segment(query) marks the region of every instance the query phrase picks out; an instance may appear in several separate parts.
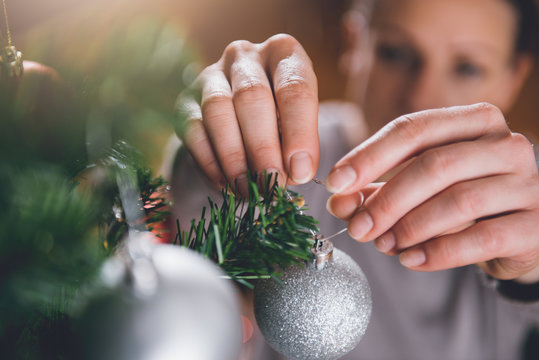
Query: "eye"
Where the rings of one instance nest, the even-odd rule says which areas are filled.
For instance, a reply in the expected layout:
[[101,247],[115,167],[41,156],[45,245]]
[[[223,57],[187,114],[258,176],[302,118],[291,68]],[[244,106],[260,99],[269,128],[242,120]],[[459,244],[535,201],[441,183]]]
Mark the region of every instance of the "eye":
[[481,76],[484,74],[484,70],[481,66],[469,61],[459,61],[455,67],[455,72],[457,76],[467,78],[476,78]]
[[378,44],[376,51],[377,58],[382,61],[390,65],[401,67],[409,69],[413,69],[417,66],[419,62],[417,57],[413,51],[409,47],[405,46],[388,44]]

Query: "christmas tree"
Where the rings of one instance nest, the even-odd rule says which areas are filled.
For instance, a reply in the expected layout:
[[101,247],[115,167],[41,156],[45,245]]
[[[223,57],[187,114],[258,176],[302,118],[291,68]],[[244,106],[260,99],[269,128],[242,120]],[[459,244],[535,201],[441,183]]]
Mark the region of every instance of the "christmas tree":
[[[124,248],[130,230],[153,232],[156,244],[164,236],[162,225],[169,214],[165,180],[153,175],[145,158],[149,148],[145,143],[143,154],[128,143],[140,144],[140,137],[151,127],[162,130],[170,127],[174,99],[184,86],[182,72],[192,59],[184,53],[165,68],[156,65],[155,44],[183,44],[183,39],[166,24],[148,18],[126,25],[119,24],[93,48],[101,61],[81,64],[72,57],[76,52],[62,52],[68,47],[60,39],[46,47],[35,45],[27,54],[30,58],[51,64],[56,68],[27,66],[22,77],[14,81],[2,79],[0,83],[0,198],[0,340],[3,358],[45,359],[80,358],[85,339],[81,337],[77,315],[84,303],[91,301],[98,288],[103,263],[119,254]],[[251,279],[278,277],[281,269],[310,258],[316,221],[303,213],[305,206],[302,197],[279,186],[268,173],[263,179],[261,187],[255,176],[250,181],[248,198],[243,199],[225,189],[222,201],[210,200],[205,214],[193,221],[190,229],[168,229],[177,234],[173,244],[198,252],[220,266],[230,278],[250,288]],[[126,176],[136,184],[135,202],[143,215],[139,223],[130,224],[122,200],[122,183],[118,179]],[[133,32],[147,32],[146,42],[122,42]],[[32,43],[54,38],[49,31]],[[126,67],[136,54],[138,62]]]

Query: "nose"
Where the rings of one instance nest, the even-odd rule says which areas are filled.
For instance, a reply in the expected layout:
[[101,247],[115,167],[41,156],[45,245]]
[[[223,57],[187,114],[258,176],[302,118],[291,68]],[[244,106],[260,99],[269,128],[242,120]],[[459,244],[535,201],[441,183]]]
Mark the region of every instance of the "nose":
[[409,86],[404,98],[404,107],[407,113],[417,112],[422,110],[445,107],[450,105],[447,94],[448,89],[442,72],[431,66],[423,65],[410,76]]

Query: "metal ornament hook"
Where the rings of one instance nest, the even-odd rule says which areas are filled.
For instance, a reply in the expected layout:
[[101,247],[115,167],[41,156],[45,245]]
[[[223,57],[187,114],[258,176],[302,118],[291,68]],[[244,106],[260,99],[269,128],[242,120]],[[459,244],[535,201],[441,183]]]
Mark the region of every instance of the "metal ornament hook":
[[1,72],[2,76],[8,78],[15,77],[17,78],[22,76],[24,72],[22,53],[13,46],[6,46],[0,49],[0,60]]
[[332,242],[323,237],[318,233],[315,237],[315,246],[311,250],[314,256],[313,264],[316,270],[321,270],[325,269],[332,260],[334,247]]

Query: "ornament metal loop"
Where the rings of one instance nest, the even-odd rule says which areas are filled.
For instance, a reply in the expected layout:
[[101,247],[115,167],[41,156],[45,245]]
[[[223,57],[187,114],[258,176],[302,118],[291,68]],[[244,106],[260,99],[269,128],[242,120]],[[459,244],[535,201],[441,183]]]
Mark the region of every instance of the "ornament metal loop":
[[314,255],[313,265],[317,270],[321,270],[327,267],[328,263],[332,260],[333,252],[334,247],[332,242],[326,239],[322,238],[320,234],[317,234],[315,237],[316,242],[314,248],[311,250]]
[[0,51],[0,64],[3,77],[18,77],[22,76],[24,71],[22,53],[13,46],[4,46]]

